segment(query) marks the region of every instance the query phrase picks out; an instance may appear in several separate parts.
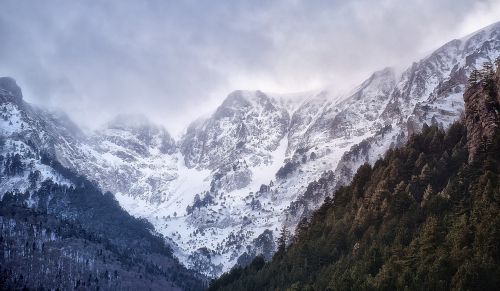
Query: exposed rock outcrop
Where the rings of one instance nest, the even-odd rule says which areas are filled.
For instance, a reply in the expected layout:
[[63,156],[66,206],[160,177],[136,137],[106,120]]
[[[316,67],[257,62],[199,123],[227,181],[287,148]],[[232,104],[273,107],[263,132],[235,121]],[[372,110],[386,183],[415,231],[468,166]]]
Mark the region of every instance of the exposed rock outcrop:
[[[14,79],[10,77],[0,77],[0,91],[4,91],[0,95],[4,98],[8,96],[13,97],[15,101],[20,102],[22,99],[22,92],[20,88]],[[1,98],[0,101],[2,101]]]
[[[500,71],[498,67],[496,73],[488,74],[487,70],[483,74],[481,81],[472,81],[472,84],[464,94],[465,108],[465,119],[468,135],[468,140],[469,162],[474,161],[476,155],[494,139],[500,132],[500,96],[499,92],[500,86]],[[497,68],[500,63],[497,60]]]

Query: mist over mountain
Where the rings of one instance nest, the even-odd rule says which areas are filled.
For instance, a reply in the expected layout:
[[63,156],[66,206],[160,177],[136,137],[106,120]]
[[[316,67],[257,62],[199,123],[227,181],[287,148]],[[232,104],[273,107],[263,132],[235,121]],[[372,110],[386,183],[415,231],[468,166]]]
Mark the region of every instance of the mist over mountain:
[[[68,100],[53,99],[32,103],[34,95],[44,100],[47,91],[36,85],[25,90],[26,79],[34,78],[23,66],[0,78],[0,289],[215,290],[475,289],[497,285],[498,257],[494,250],[499,205],[496,196],[498,134],[498,60],[500,59],[500,21],[463,35],[432,43],[433,49],[425,54],[413,50],[413,57],[395,66],[391,62],[366,74],[370,65],[359,65],[360,57],[356,47],[348,68],[340,66],[347,76],[293,93],[274,93],[270,86],[247,88],[256,83],[213,98],[214,91],[195,89],[210,100],[210,106],[189,95],[183,96],[197,105],[195,117],[182,101],[165,99],[160,104],[148,96],[159,88],[152,85],[146,89],[131,81],[122,83],[113,94],[103,88],[115,87],[122,73],[136,75],[138,80],[149,76],[152,83],[160,82],[142,66],[129,66],[135,50],[158,42],[148,20],[130,20],[151,33],[131,44],[132,53],[114,56],[122,61],[113,63],[123,70],[108,78],[80,73],[89,89],[72,88],[67,95]],[[450,6],[458,10],[447,19],[435,20],[436,29],[454,19],[461,19],[464,28],[474,14],[496,6],[487,1],[471,5],[467,0]],[[171,6],[150,7],[125,2],[108,23],[115,24],[115,17],[129,15],[130,9],[137,8],[137,17],[155,7],[169,15]],[[82,29],[90,27],[85,22],[78,24],[81,11],[108,11],[80,6],[81,9],[61,17],[83,30],[81,36],[98,36]],[[61,32],[52,30],[59,22],[50,18],[43,21],[30,9],[25,12],[35,17],[27,22],[50,22],[50,29],[47,31],[47,47]],[[419,27],[408,26],[414,46],[422,48],[432,33],[422,36]],[[330,4],[362,17],[371,5]],[[65,59],[79,62],[89,56],[79,49],[53,65],[66,71]],[[277,3],[275,8],[304,9],[304,18],[314,12],[304,8],[302,3]],[[331,58],[344,59],[338,48],[325,38],[324,46],[331,46]],[[379,46],[383,39],[365,35],[366,48]],[[183,75],[201,68],[179,68],[178,83],[185,82]],[[123,101],[93,99],[110,93],[110,98],[123,95]],[[93,97],[76,98],[70,91],[77,89]],[[241,50],[228,43],[228,59]],[[368,77],[354,84],[354,70]],[[21,41],[18,36],[5,32],[4,40]],[[435,15],[430,4],[417,13]],[[401,11],[407,14],[398,3],[384,11]],[[255,14],[255,26],[268,14]],[[6,12],[20,6],[5,2]],[[234,27],[247,23],[248,19],[231,22]],[[0,23],[10,23],[10,16],[0,16]],[[82,107],[69,109],[68,104],[75,101]],[[387,51],[397,59],[400,49]],[[120,47],[103,43],[111,52]],[[261,11],[249,4],[237,7]],[[275,60],[267,59],[270,68],[276,68]],[[366,34],[365,26],[351,28]],[[103,20],[98,13],[92,27]],[[223,20],[236,5],[221,14]],[[198,87],[196,74],[189,80]],[[322,73],[322,66],[308,69]],[[290,54],[283,54],[283,61],[289,60]],[[104,25],[102,32],[114,31]],[[378,50],[367,61],[376,55],[384,59]],[[279,39],[280,29],[272,32]],[[149,21],[158,21],[156,13]],[[172,45],[187,48],[186,43]],[[202,82],[219,82],[208,78]]]
[[95,129],[118,114],[145,114],[153,121],[164,126],[176,137],[189,123],[200,115],[213,112],[228,93],[234,90],[257,90],[282,93],[307,91],[328,87],[336,91],[345,91],[360,83],[373,72],[387,66],[394,66],[400,71],[435,50],[440,44],[473,32],[499,20],[500,4],[494,0],[451,0],[391,1],[380,3],[369,0],[311,2],[300,0],[255,1],[244,0],[238,2],[223,0],[216,3],[180,2],[151,0],[144,3],[127,0],[90,5],[59,0],[49,2],[5,0],[1,2],[0,29],[0,76],[13,76],[23,88],[25,99],[31,103],[58,108],[71,113],[72,120],[84,128]]

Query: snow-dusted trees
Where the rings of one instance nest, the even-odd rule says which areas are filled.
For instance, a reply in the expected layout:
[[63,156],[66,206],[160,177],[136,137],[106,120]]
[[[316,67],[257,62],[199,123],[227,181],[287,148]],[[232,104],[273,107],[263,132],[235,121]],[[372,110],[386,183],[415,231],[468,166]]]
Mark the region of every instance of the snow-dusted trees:
[[279,254],[283,254],[285,251],[289,241],[291,237],[291,233],[290,232],[285,225],[283,225],[280,231],[280,235],[277,240],[277,253]]
[[25,166],[23,162],[22,161],[21,156],[17,153],[15,154],[7,154],[7,155],[4,159],[4,174],[10,176],[19,175],[23,173]]
[[475,69],[471,72],[471,73],[469,77],[469,86],[473,86],[473,85],[477,84],[477,83],[480,79],[481,78],[481,74],[479,70]]

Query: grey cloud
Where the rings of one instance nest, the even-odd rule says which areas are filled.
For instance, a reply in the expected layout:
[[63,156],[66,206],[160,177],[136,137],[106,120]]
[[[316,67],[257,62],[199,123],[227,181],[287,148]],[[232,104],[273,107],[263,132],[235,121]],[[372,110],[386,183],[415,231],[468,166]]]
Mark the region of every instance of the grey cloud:
[[25,90],[25,98],[33,102],[58,107],[66,111],[82,125],[94,127],[120,113],[145,113],[154,120],[162,123],[171,131],[177,132],[198,115],[211,109],[233,89],[258,89],[274,91],[290,91],[310,89],[315,86],[331,85],[340,87],[357,82],[374,70],[388,65],[403,66],[452,37],[458,37],[463,23],[483,10],[491,10],[496,1],[483,0],[399,1],[392,0],[318,1],[289,0],[277,1],[74,1],[55,0],[37,1],[3,0],[0,5],[0,74],[15,77]]

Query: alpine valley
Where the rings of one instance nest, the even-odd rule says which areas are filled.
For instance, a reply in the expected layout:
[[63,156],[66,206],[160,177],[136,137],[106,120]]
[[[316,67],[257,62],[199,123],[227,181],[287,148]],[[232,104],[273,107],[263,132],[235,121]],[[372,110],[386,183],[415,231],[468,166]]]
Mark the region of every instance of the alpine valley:
[[[43,245],[68,245],[62,254],[48,248],[51,257],[62,257],[74,269],[74,277],[68,278],[68,282],[113,289],[117,286],[112,279],[120,276],[140,279],[122,282],[131,288],[138,288],[147,280],[154,280],[160,288],[200,289],[209,278],[216,278],[236,265],[247,266],[258,255],[269,261],[277,250],[276,240],[284,227],[292,232],[303,218],[309,218],[334,191],[352,180],[358,168],[366,163],[373,165],[386,151],[403,145],[426,124],[446,129],[464,114],[463,97],[470,73],[500,56],[500,22],[459,39],[452,40],[401,72],[386,68],[376,72],[348,93],[339,95],[326,90],[289,94],[276,94],[259,91],[233,91],[210,116],[192,122],[179,139],[175,139],[162,127],[141,116],[119,116],[94,132],[83,132],[68,116],[24,102],[21,90],[11,77],[0,78],[0,194],[3,198],[0,220],[2,266],[8,266],[25,285],[35,281],[34,276],[43,276],[43,270],[28,276],[29,271],[15,262],[25,254],[40,259],[36,253]],[[41,238],[35,247],[29,238],[18,246],[8,245],[25,233]],[[71,225],[78,225],[79,233],[68,233]],[[47,287],[65,289],[68,285],[53,286],[47,278]],[[129,243],[138,246],[132,254],[125,245]],[[12,279],[12,286],[23,286]]]

